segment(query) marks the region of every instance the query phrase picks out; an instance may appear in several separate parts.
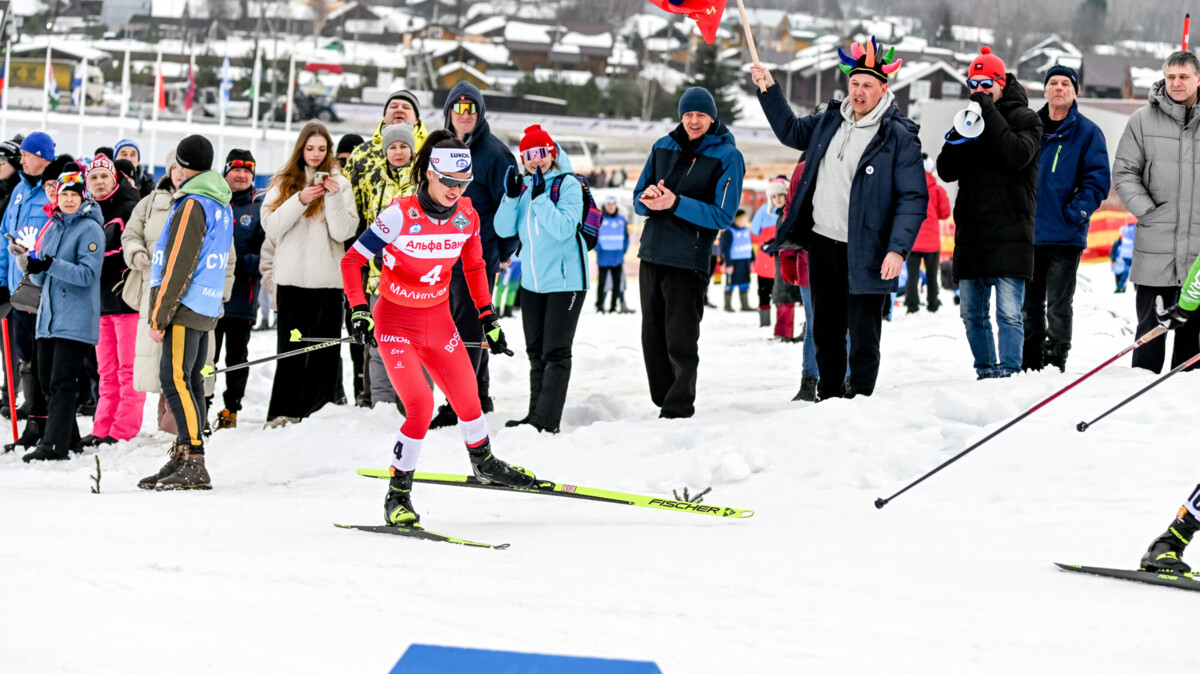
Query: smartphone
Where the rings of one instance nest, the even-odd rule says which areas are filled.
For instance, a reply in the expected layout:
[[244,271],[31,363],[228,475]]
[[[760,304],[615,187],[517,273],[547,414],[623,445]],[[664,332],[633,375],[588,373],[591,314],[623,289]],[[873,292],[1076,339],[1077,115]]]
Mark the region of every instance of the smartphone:
[[10,233],[4,233],[3,237],[16,244],[16,240],[14,236]]
[[329,172],[319,171],[314,173],[314,185],[321,184],[325,178],[326,178],[330,175]]

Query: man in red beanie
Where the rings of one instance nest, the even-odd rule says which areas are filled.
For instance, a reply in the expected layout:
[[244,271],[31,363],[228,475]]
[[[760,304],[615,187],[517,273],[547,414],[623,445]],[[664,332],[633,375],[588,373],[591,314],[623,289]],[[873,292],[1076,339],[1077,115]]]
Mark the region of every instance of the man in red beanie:
[[[985,46],[969,67],[966,85],[970,91],[970,100],[982,109],[983,133],[973,138],[965,138],[952,128],[937,160],[937,173],[945,182],[959,182],[959,191],[954,210],[956,227],[953,273],[960,290],[960,311],[974,358],[974,366],[979,379],[1011,376],[1022,369],[1024,341],[1022,310],[1026,283],[1034,274],[1034,226],[1038,180],[1038,156],[1043,126],[1039,115],[1028,107],[1027,94],[1013,73],[1006,72],[1004,62]],[[994,339],[990,315],[991,289],[995,289],[998,340]]]

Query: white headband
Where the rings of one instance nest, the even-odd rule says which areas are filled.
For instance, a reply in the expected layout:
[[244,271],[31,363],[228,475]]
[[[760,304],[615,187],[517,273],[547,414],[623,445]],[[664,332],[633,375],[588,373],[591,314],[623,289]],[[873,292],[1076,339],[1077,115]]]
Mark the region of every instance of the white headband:
[[471,153],[469,149],[461,148],[443,147],[431,149],[430,167],[441,174],[454,173],[472,173]]

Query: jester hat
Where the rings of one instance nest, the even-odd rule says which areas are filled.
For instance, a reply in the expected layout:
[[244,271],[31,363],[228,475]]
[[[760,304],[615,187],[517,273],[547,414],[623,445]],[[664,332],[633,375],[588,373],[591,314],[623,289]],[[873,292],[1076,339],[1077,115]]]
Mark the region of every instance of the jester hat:
[[842,62],[839,67],[848,76],[858,73],[870,74],[887,84],[890,76],[898,70],[902,63],[902,59],[893,60],[895,53],[894,46],[889,49],[886,54],[882,53],[876,40],[873,35],[868,43],[852,43],[850,55],[845,54],[839,46],[837,51]]

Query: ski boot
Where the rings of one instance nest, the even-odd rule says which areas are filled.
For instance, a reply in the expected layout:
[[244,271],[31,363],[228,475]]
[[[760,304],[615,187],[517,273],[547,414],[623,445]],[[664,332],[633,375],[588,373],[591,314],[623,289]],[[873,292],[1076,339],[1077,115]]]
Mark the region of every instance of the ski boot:
[[536,477],[533,472],[518,466],[513,466],[497,458],[491,453],[490,440],[486,440],[479,447],[473,448],[468,447],[474,475],[480,481],[487,484],[495,483],[511,487],[532,487],[536,482]]
[[1183,574],[1190,572],[1190,567],[1179,558],[1195,533],[1200,527],[1200,523],[1186,508],[1182,508],[1170,527],[1154,541],[1142,558],[1140,568],[1144,571]]
[[385,523],[392,526],[410,527],[416,525],[419,521],[419,514],[415,512],[411,500],[411,490],[413,481],[414,471],[399,471],[393,466],[390,470],[391,474],[388,491],[385,501]]
[[203,453],[193,453],[193,449],[204,450],[202,445],[194,447],[187,443],[179,443],[177,451],[177,459],[174,473],[160,479],[155,488],[159,490],[211,490],[211,480],[205,466],[205,458]]

